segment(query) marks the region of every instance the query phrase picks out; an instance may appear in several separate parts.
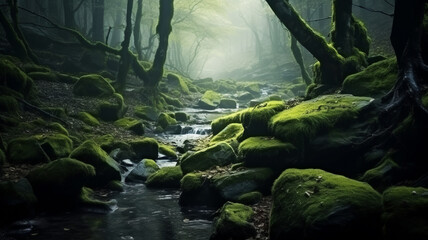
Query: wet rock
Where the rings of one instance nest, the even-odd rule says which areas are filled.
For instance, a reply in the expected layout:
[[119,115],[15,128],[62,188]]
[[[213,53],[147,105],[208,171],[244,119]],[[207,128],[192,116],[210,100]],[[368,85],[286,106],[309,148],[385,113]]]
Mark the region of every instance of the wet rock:
[[143,106],[139,105],[135,107],[134,112],[135,116],[136,116],[142,119],[150,121],[157,121],[159,114],[155,108],[148,106]]
[[145,132],[143,123],[140,121],[129,117],[125,117],[115,121],[114,124],[114,125],[131,131],[138,135],[144,135],[144,131]]
[[158,155],[159,144],[158,143],[155,139],[151,138],[145,138],[141,139],[138,139],[134,140],[129,143],[135,153],[136,157],[136,159],[141,159],[145,158],[152,159],[157,159]]
[[237,99],[241,101],[249,101],[255,98],[251,93],[247,92],[243,93],[242,93],[237,96]]
[[164,167],[162,168],[158,171],[153,174],[150,175],[146,181],[146,186],[150,188],[179,188],[180,186],[180,181],[183,176],[183,172],[181,170],[180,166],[177,166],[173,167]]
[[182,133],[182,129],[181,125],[176,124],[174,125],[168,125],[164,130],[165,133],[170,134],[180,134]]
[[144,181],[152,174],[156,172],[160,169],[159,167],[154,160],[148,159],[143,159],[143,160],[139,162],[136,166],[129,174],[126,179],[126,180],[131,182],[134,181]]
[[163,128],[164,129],[171,125],[176,125],[177,123],[176,119],[165,113],[161,113],[159,116],[157,121],[157,125]]
[[218,93],[211,90],[209,90],[205,92],[201,98],[198,103],[198,106],[203,109],[211,110],[217,108],[220,102],[221,98],[221,94]]
[[175,119],[178,121],[183,122],[187,122],[189,118],[187,114],[184,112],[175,112]]
[[180,206],[207,206],[220,207],[224,202],[224,201],[217,191],[211,186],[211,181],[207,178],[208,176],[204,173],[188,173],[182,178],[180,182],[181,192],[179,202]]
[[231,99],[221,99],[219,104],[218,106],[219,108],[236,109],[237,107],[237,102],[235,100]]
[[260,192],[256,191],[253,192],[245,193],[238,197],[237,202],[240,203],[248,205],[252,205],[257,203],[260,202],[263,196],[264,195]]
[[250,84],[244,87],[244,90],[248,91],[251,95],[256,97],[260,97],[261,93],[260,86],[258,83],[253,83],[251,84]]

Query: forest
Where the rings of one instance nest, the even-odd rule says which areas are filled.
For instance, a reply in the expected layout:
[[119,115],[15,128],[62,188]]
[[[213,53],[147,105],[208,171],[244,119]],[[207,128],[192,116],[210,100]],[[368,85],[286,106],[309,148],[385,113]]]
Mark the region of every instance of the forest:
[[142,239],[180,240],[191,239],[277,240],[292,239],[428,239],[428,164],[427,160],[428,110],[428,0],[101,0],[0,0],[0,240],[99,239],[125,240]]

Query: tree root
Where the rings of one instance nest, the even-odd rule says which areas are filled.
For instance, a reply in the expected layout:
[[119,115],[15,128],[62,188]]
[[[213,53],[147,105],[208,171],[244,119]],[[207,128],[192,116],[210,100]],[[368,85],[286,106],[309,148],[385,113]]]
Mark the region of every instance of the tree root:
[[25,106],[42,114],[46,116],[56,120],[62,123],[66,126],[68,126],[68,123],[63,119],[49,113],[36,106],[33,105],[22,99],[18,98],[16,98],[19,102],[23,103]]

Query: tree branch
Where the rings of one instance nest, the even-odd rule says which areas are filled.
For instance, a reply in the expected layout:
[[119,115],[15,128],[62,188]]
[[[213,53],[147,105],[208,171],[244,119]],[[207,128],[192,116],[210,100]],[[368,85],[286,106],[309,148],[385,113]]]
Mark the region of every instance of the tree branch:
[[383,11],[377,10],[362,6],[363,5],[359,5],[353,4],[353,6],[358,7],[365,10],[370,12],[379,13],[390,17],[394,17],[394,14],[392,13],[387,13]]

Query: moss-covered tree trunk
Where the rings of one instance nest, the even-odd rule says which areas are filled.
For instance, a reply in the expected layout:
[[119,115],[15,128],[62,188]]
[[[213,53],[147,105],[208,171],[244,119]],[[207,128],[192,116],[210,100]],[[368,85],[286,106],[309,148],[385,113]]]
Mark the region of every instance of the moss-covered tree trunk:
[[119,67],[117,76],[118,88],[117,90],[122,93],[125,87],[127,75],[128,74],[131,61],[131,57],[130,55],[129,48],[130,40],[132,32],[132,23],[131,21],[133,5],[133,0],[127,0],[127,4],[126,25],[124,33],[124,39],[121,45]]
[[148,72],[148,78],[145,82],[145,86],[152,88],[156,88],[162,78],[165,63],[167,55],[169,36],[172,30],[171,22],[173,17],[174,9],[174,0],[159,0],[160,5],[159,20],[156,30],[159,36],[159,45],[156,52],[152,68]]
[[352,0],[333,0],[333,10],[332,23],[334,27],[331,34],[333,45],[342,56],[348,57],[352,55],[353,42],[351,34],[352,8]]
[[137,5],[137,9],[134,26],[134,34],[133,32],[134,38],[134,44],[137,54],[139,60],[142,60],[142,55],[141,36],[141,22],[142,16],[143,0],[138,0]]
[[93,0],[92,5],[93,3],[92,18],[92,38],[94,41],[98,41],[103,42],[104,40],[104,0]]

